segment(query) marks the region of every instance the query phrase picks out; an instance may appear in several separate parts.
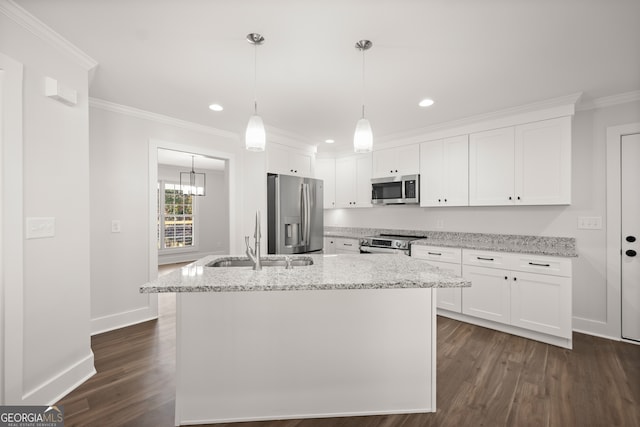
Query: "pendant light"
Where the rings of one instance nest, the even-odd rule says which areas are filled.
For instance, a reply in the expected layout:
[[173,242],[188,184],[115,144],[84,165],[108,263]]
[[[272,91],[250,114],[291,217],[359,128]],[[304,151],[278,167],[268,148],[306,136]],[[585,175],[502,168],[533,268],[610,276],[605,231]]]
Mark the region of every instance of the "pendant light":
[[245,149],[252,151],[264,151],[266,143],[266,134],[263,121],[257,112],[257,98],[256,94],[257,90],[257,46],[261,45],[264,41],[264,37],[257,33],[249,33],[246,38],[248,42],[254,45],[254,113],[250,118],[246,129],[245,140]]
[[195,196],[206,196],[206,173],[196,173],[194,169],[194,156],[192,156],[192,167],[190,172],[180,172],[180,188],[184,195]]
[[359,153],[372,152],[373,138],[371,126],[369,120],[365,118],[365,104],[364,100],[365,86],[365,67],[364,52],[372,47],[372,42],[368,40],[361,40],[356,43],[355,47],[362,52],[362,117],[357,121],[354,137],[354,152]]

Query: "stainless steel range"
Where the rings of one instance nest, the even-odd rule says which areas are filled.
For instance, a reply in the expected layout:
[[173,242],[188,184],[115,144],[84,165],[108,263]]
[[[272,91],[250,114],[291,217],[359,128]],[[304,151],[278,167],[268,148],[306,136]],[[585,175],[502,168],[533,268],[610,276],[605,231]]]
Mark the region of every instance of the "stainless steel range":
[[374,236],[368,236],[360,239],[360,253],[393,253],[410,255],[410,242],[425,237],[417,236],[410,236],[387,234],[382,234]]

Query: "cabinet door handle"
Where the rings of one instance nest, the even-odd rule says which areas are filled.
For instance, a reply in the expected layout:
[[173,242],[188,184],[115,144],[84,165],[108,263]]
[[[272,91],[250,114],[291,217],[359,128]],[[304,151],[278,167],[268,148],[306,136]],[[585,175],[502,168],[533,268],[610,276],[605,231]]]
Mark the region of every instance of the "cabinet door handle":
[[353,244],[351,243],[343,243],[344,246],[353,246]]
[[428,252],[429,255],[434,255],[441,256],[442,254],[443,253]]
[[508,280],[508,276],[504,276],[504,279],[507,280]]
[[545,264],[539,263],[529,262],[529,265],[536,266],[546,267],[550,267],[550,264]]
[[517,196],[517,200],[521,200],[521,197],[519,196]]
[[625,254],[630,257],[635,257],[637,254],[638,253],[634,250],[629,249],[629,250],[626,251]]
[[477,257],[478,260],[493,261],[494,261],[494,258],[493,258]]
[[510,196],[509,195],[508,200],[512,200],[512,196]]
[[515,277],[514,276],[513,281],[517,281],[517,278]]

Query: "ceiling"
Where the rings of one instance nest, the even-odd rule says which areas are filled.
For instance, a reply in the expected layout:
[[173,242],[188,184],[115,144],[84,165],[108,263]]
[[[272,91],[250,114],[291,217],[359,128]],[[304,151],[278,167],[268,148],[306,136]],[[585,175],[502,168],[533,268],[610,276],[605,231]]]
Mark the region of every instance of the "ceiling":
[[[259,112],[267,126],[268,140],[270,131],[279,131],[307,144],[319,144],[319,151],[349,149],[362,106],[362,55],[354,46],[359,39],[370,39],[374,47],[365,53],[365,112],[374,130],[374,144],[417,129],[583,91],[583,102],[640,89],[640,0],[279,0],[140,0],[118,1],[90,0],[15,0],[20,5],[99,62],[89,91],[93,97],[241,134],[253,109],[254,48],[244,38],[253,31],[262,34],[267,41],[257,49],[257,95]],[[416,104],[426,96],[436,101],[432,107],[422,109]],[[207,108],[210,103],[220,103],[225,110],[216,113]],[[329,137],[337,142],[331,145],[322,142]]]

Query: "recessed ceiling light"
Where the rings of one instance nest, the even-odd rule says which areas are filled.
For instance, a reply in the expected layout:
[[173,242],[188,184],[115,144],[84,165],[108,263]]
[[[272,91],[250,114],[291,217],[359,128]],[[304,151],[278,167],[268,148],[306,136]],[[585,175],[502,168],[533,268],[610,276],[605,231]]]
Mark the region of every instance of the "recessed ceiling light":
[[221,105],[217,104],[212,104],[210,105],[209,106],[209,110],[210,108],[213,112],[214,111],[218,112],[223,110],[223,107]]
[[432,99],[426,98],[428,99],[424,99],[419,102],[419,106],[422,107],[426,107],[430,106],[434,104],[434,102]]
[[327,139],[326,138],[325,143],[331,144],[335,142],[335,140],[331,139]]

